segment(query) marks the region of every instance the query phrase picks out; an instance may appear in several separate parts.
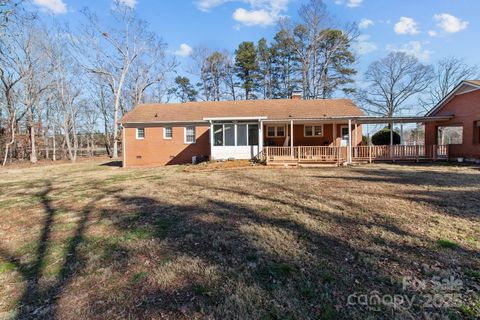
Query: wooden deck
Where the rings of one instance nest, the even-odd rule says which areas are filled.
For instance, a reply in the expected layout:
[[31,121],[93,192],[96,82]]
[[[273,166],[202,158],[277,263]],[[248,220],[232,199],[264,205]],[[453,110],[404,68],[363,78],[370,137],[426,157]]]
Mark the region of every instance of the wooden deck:
[[[328,165],[339,166],[349,162],[349,147],[327,146],[296,146],[294,147],[265,147],[262,156],[268,165],[291,166],[321,166]],[[416,162],[427,161],[448,160],[448,145],[418,145],[414,146],[398,145],[393,146],[387,145],[381,146],[356,146],[351,148],[351,163],[360,163],[382,161],[409,161]]]

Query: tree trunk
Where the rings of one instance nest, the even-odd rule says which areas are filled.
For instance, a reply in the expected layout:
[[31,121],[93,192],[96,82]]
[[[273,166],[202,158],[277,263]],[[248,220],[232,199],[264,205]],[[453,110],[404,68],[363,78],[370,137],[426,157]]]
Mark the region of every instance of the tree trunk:
[[52,153],[53,151],[52,157],[52,159],[55,163],[56,159],[56,140],[55,129],[55,125],[56,124],[52,123],[52,141]]
[[15,139],[15,114],[14,112],[12,116],[11,114],[10,125],[10,129],[11,137],[10,142],[6,143],[5,146],[5,150],[4,159],[2,165],[3,166],[5,166],[8,158],[9,150],[10,146],[14,143]]

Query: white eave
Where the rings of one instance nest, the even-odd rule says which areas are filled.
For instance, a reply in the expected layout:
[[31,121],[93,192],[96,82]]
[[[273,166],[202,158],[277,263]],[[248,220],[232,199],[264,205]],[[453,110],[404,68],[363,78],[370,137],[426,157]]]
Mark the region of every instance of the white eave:
[[253,120],[265,120],[268,118],[265,116],[255,116],[253,117],[207,117],[202,119],[205,121],[234,121]]

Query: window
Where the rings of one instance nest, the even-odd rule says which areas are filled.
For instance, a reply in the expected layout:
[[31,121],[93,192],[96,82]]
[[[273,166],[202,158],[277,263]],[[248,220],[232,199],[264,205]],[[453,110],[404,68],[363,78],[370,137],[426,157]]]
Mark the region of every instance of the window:
[[185,127],[185,143],[188,144],[192,144],[196,142],[196,131],[194,126],[187,126],[189,127]]
[[214,134],[214,146],[223,146],[224,142],[223,135],[223,125],[215,125],[213,126]]
[[283,126],[280,126],[276,127],[276,136],[280,137],[284,137],[285,135],[285,127]]
[[136,131],[136,138],[140,140],[145,138],[145,129],[143,128],[137,128]]
[[455,144],[463,144],[463,126],[439,126],[437,129],[437,135],[438,139],[437,143],[440,145]]
[[224,127],[224,145],[227,146],[235,146],[235,125],[233,124],[225,124]]
[[259,142],[259,134],[258,130],[259,130],[258,124],[249,124],[248,127],[248,145],[253,146],[257,146]]
[[304,128],[304,136],[307,137],[323,137],[323,125],[305,125]]
[[237,146],[247,146],[248,144],[247,127],[249,126],[246,124],[237,124]]
[[267,137],[284,137],[285,135],[285,126],[268,126],[267,129]]
[[173,136],[172,127],[164,127],[164,139],[172,139]]
[[258,145],[258,131],[259,127],[258,124],[238,123],[239,124],[229,123],[227,124],[217,124],[213,125],[213,142],[214,146],[245,146]]

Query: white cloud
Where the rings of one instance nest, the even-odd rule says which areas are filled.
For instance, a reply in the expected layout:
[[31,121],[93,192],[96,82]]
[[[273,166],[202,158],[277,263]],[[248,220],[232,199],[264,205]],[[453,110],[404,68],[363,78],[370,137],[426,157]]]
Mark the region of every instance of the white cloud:
[[359,26],[360,29],[367,29],[369,27],[374,25],[374,22],[372,20],[368,19],[365,19],[365,18],[361,20],[358,26]]
[[138,1],[136,0],[118,0],[120,4],[122,4],[133,9],[137,5]]
[[430,56],[432,53],[432,51],[423,48],[423,44],[421,42],[417,41],[411,41],[411,42],[401,45],[402,46],[387,45],[387,50],[393,51],[404,52],[407,54],[414,56],[419,60],[422,62],[427,62],[430,60]]
[[281,17],[282,14],[287,11],[289,0],[199,0],[196,2],[199,10],[207,12],[214,8],[229,2],[240,2],[249,5],[249,8],[240,7],[235,10],[232,15],[233,19],[242,24],[249,26],[258,25],[262,26],[274,24],[276,20]]
[[358,7],[362,4],[363,0],[335,0],[335,4],[340,5],[344,5],[344,4],[348,7],[353,8]]
[[394,27],[394,31],[398,34],[417,34],[419,33],[418,29],[418,25],[415,21],[414,19],[407,17],[401,17],[399,22],[396,23]]
[[229,2],[232,0],[201,0],[197,1],[197,7],[202,11],[208,11],[213,8],[221,5],[227,2]]
[[242,8],[238,8],[233,14],[233,19],[248,26],[259,25],[272,25],[275,21],[273,17],[272,17],[270,13],[264,10],[247,10]]
[[432,30],[430,30],[429,32],[428,30],[428,35],[431,37],[436,37],[438,35],[436,31]]
[[187,57],[190,56],[193,50],[188,44],[182,43],[177,51],[175,51],[175,55],[183,57]]
[[33,0],[33,3],[40,7],[42,10],[51,12],[54,14],[59,14],[66,13],[67,11],[67,7],[63,0]]
[[438,26],[448,33],[454,33],[458,32],[467,28],[469,23],[468,21],[461,20],[461,19],[452,15],[445,13],[441,13],[443,14],[438,14],[434,15],[434,19],[438,22]]
[[374,51],[378,50],[378,46],[374,43],[370,41],[370,36],[368,35],[360,35],[356,40],[353,45],[354,50],[360,55],[364,55]]
[[361,5],[363,1],[364,0],[349,0],[347,4],[348,7],[357,7]]

